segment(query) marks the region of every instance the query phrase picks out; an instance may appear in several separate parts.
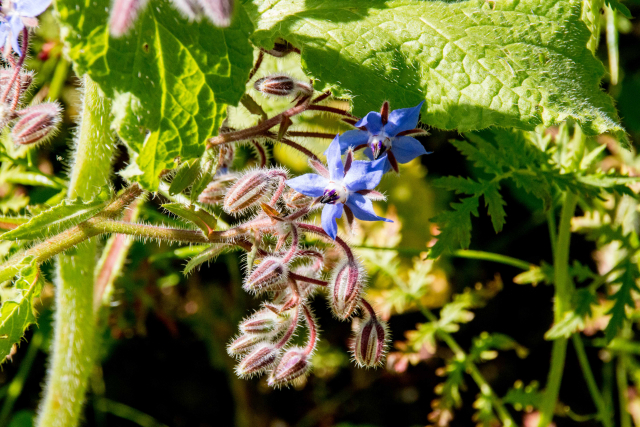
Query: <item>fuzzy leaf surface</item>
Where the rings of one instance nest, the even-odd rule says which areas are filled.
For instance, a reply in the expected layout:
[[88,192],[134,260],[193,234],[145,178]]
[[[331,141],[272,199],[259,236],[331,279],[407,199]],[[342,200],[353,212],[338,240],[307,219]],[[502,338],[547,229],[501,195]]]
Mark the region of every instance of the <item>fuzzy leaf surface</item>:
[[11,352],[13,345],[18,344],[22,338],[27,328],[36,322],[36,313],[33,306],[41,291],[44,282],[36,264],[32,262],[22,268],[14,283],[14,287],[9,291],[14,294],[12,298],[3,300],[0,309],[0,363],[4,362],[6,358]]
[[166,0],[158,0],[149,4],[141,14],[128,35],[117,39],[110,37],[107,24],[112,1],[79,2],[72,0],[58,0],[56,6],[69,56],[74,62],[78,75],[87,73],[113,101],[114,123],[120,136],[134,152],[135,164],[128,172],[128,176],[140,182],[146,189],[156,190],[159,183],[158,175],[164,169],[173,167],[173,159],[179,156],[184,161],[198,157],[203,153],[206,139],[215,134],[225,116],[226,106],[237,104],[245,90],[246,79],[253,62],[253,49],[248,40],[253,27],[242,7],[238,7],[232,25],[225,29],[217,28],[204,19],[198,22],[189,22]]
[[581,17],[583,5],[582,0],[524,0],[515,2],[475,0],[460,2],[409,0],[290,0],[246,0],[245,6],[257,28],[252,40],[260,46],[271,48],[275,39],[281,36],[302,50],[303,65],[320,91],[330,88],[338,95],[354,95],[355,115],[363,115],[372,110],[378,110],[383,100],[389,100],[393,108],[406,108],[425,100],[421,119],[433,127],[463,131],[481,129],[491,126],[513,127],[531,130],[538,124],[550,125],[574,117],[590,135],[611,131],[623,135],[612,101],[598,86],[605,69],[586,46],[592,35]]

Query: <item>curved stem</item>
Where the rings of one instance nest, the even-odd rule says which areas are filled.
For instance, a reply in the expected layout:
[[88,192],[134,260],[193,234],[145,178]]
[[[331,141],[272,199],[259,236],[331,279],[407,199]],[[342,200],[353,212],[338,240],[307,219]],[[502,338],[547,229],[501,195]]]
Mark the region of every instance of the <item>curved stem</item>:
[[[570,307],[571,291],[571,282],[569,274],[569,255],[571,231],[571,220],[574,214],[578,199],[575,194],[567,193],[562,209],[554,258],[554,281],[555,287],[554,310],[554,322],[559,322]],[[548,377],[547,384],[542,403],[539,427],[547,427],[551,422],[558,397],[563,375],[568,338],[559,338],[554,341],[552,352],[551,367]]]
[[526,271],[532,267],[532,264],[509,256],[489,252],[470,250],[457,250],[452,253],[453,256],[461,258],[475,259],[495,262],[519,268]]
[[307,345],[305,349],[305,354],[308,355],[312,353],[315,347],[317,338],[317,327],[314,319],[308,307],[303,304],[302,307],[304,311],[305,316],[309,330],[309,334],[308,341]]
[[[94,295],[94,273],[97,249],[96,241],[89,241],[58,258],[57,271],[54,335],[50,365],[48,371],[44,397],[41,403],[36,425],[40,427],[73,427],[78,425],[89,379],[96,357],[96,325],[93,301]],[[68,193],[69,198],[81,197],[88,200],[100,187],[109,183],[113,147],[112,132],[110,128],[110,107],[107,100],[101,98],[96,84],[85,76],[85,91],[83,105],[83,116],[79,133]],[[75,231],[67,230],[79,241],[85,240],[82,228],[75,227]]]

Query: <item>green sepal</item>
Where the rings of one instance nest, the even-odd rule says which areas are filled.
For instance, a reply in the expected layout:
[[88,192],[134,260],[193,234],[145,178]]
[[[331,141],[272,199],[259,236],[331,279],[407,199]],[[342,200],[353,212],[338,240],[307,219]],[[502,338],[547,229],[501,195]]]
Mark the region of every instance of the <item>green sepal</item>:
[[36,322],[36,313],[34,307],[36,300],[39,296],[44,284],[41,272],[31,256],[29,259],[25,259],[12,288],[5,292],[11,292],[16,294],[10,299],[4,300],[0,308],[0,363],[4,362],[11,351],[13,346],[19,343],[28,327]]
[[80,198],[73,200],[65,200],[59,204],[33,217],[27,222],[10,231],[0,235],[0,239],[5,240],[30,240],[51,237],[98,214],[106,205],[109,199],[110,193],[106,186],[100,194],[91,200],[86,202]]
[[210,261],[214,259],[227,249],[224,245],[215,245],[203,251],[189,260],[183,271],[183,274],[186,275],[190,273],[194,268],[206,262]]
[[214,231],[217,223],[217,219],[206,211],[202,209],[197,209],[193,206],[187,207],[179,203],[170,203],[162,205],[163,208],[176,215],[193,223],[201,229],[206,236],[207,236]]
[[197,180],[200,173],[199,159],[197,157],[196,159],[192,159],[182,162],[178,168],[169,188],[169,194],[173,196],[180,193],[189,187]]

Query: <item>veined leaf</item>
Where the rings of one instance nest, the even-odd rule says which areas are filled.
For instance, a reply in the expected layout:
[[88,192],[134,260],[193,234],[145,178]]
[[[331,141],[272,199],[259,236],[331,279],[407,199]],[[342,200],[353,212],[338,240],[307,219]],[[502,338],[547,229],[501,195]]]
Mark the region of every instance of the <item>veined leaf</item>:
[[173,166],[173,158],[180,156],[183,161],[198,157],[203,153],[206,139],[215,134],[225,116],[226,106],[237,104],[245,90],[247,77],[253,61],[253,49],[247,39],[252,30],[252,25],[242,7],[238,5],[232,25],[224,29],[213,26],[206,18],[198,22],[189,22],[166,0],[156,0],[143,11],[130,32],[122,38],[110,38],[107,25],[112,2],[108,0],[81,2],[73,0],[60,0],[55,2],[69,57],[73,60],[78,75],[87,73],[113,101],[113,113],[118,134],[134,152],[135,163],[127,173],[149,190],[156,190],[159,183],[158,175],[162,170]]
[[200,170],[199,159],[196,158],[183,162],[178,168],[169,188],[169,194],[172,195],[179,194],[195,182],[200,174]]
[[11,291],[15,293],[14,298],[3,301],[0,307],[0,363],[2,363],[11,352],[13,345],[18,344],[28,327],[36,322],[36,313],[33,306],[42,289],[44,281],[37,265],[32,261],[20,270],[19,274],[14,283],[14,287]]
[[214,232],[217,223],[217,219],[206,211],[201,209],[196,210],[194,206],[187,207],[179,203],[168,203],[161,206],[176,215],[185,219],[197,225],[207,237],[213,230]]
[[109,194],[106,190],[90,201],[86,202],[80,198],[73,200],[65,200],[61,203],[33,217],[27,222],[10,231],[0,235],[0,239],[5,240],[30,240],[48,237],[57,234],[94,216],[101,211],[106,204]]
[[315,80],[318,91],[330,88],[338,95],[352,95],[356,116],[378,110],[383,100],[390,100],[392,108],[410,107],[426,100],[422,113],[424,122],[434,127],[462,131],[486,128],[490,126],[511,127],[531,130],[539,124],[551,125],[573,117],[589,135],[611,131],[626,139],[610,97],[600,90],[599,83],[605,69],[586,46],[592,34],[581,19],[583,0],[523,0],[516,2],[475,0],[460,2],[409,0],[289,0],[247,0],[245,4],[257,28],[252,40],[260,46],[271,48],[276,38],[281,37],[301,48],[304,68]]

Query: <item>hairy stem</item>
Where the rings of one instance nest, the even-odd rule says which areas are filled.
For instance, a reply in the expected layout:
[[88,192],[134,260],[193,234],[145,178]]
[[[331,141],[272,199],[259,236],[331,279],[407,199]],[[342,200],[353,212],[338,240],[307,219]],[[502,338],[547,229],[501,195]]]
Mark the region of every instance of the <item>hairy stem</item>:
[[456,257],[462,258],[475,259],[495,262],[519,268],[526,271],[530,269],[532,265],[528,262],[504,255],[497,254],[489,252],[470,250],[455,250],[452,255]]
[[[567,193],[563,204],[554,256],[554,281],[555,287],[554,310],[554,322],[559,322],[570,307],[572,286],[569,274],[569,255],[571,231],[571,220],[574,214],[578,199],[575,194]],[[547,427],[551,422],[554,410],[557,403],[565,363],[568,338],[559,338],[554,341],[552,352],[552,360],[542,404],[539,427]]]
[[[95,362],[96,351],[95,347],[96,329],[93,305],[94,270],[96,261],[96,241],[89,241],[58,258],[56,288],[56,309],[52,353],[45,390],[36,425],[40,427],[72,427],[78,425],[90,374]],[[100,97],[97,85],[86,76],[83,113],[75,155],[75,163],[71,174],[68,197],[89,199],[104,185],[109,183],[113,142],[110,126],[108,101]],[[70,234],[71,240],[85,240],[80,227]]]

